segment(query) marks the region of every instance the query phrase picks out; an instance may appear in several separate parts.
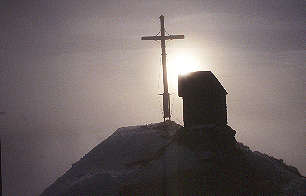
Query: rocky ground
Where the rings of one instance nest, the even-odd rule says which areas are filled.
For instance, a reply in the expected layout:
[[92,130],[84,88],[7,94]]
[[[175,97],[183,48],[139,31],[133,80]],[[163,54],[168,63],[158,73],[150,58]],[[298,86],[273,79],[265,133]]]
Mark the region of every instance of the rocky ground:
[[158,195],[165,195],[169,196],[188,195],[306,195],[306,178],[301,175],[295,167],[286,165],[283,160],[279,160],[257,151],[253,152],[246,146],[236,141],[234,136],[236,132],[229,126],[224,126],[205,128],[186,129],[172,121],[168,122],[120,128],[112,135],[93,149],[72,166],[63,176],[59,178],[40,195],[45,196],[81,196],[132,195]]

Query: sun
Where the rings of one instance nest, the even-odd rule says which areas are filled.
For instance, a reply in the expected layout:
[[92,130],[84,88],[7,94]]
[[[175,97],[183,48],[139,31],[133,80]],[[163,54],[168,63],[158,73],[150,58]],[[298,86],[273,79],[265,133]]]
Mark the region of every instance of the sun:
[[193,54],[192,53],[180,52],[177,52],[170,54],[167,59],[167,61],[168,81],[170,90],[172,89],[174,92],[177,88],[178,75],[185,75],[191,72],[197,71],[201,70],[200,62],[198,58]]
[[191,54],[178,53],[170,57],[168,60],[169,60],[168,66],[169,68],[169,75],[172,75],[169,77],[176,77],[180,74],[187,74],[190,72],[196,71],[200,69],[200,64],[196,57]]

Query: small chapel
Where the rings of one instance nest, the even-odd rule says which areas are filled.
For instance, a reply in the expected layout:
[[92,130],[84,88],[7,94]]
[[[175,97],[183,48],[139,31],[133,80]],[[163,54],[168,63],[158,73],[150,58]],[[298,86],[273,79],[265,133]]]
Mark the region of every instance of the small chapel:
[[[219,125],[227,125],[227,113],[226,98],[227,92],[211,71],[198,71],[197,72],[193,72],[186,75],[180,75],[178,79],[178,95],[183,98],[183,113],[184,127],[190,127],[205,126],[207,127]],[[155,41],[160,40],[161,44],[162,54],[163,83],[164,91],[161,95],[163,95],[163,116],[164,122],[171,119],[170,105],[170,101],[168,89],[168,85],[166,59],[166,47],[165,40],[184,39],[184,35],[166,35],[164,20],[164,15],[159,16],[160,22],[160,33],[154,36],[145,36],[141,37],[141,40],[153,40]]]
[[227,114],[226,97],[227,93],[225,89],[211,71],[198,71],[183,75],[178,76],[178,95],[183,98],[183,113],[184,127],[196,127],[201,126],[212,127],[218,125],[227,125]]

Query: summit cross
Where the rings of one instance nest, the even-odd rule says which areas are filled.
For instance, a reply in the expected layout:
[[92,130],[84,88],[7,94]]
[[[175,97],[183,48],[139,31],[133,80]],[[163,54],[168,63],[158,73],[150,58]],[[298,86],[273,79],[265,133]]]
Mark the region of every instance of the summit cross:
[[166,47],[165,42],[166,40],[179,39],[184,39],[184,35],[165,35],[164,18],[163,14],[159,17],[160,21],[161,28],[160,33],[160,37],[159,35],[153,36],[147,36],[141,37],[141,40],[155,40],[155,41],[159,40],[161,41],[162,57],[163,78],[163,81],[164,91],[162,95],[163,95],[163,113],[164,123],[166,120],[166,118],[171,119],[170,108],[170,101],[168,89],[167,71],[166,62]]

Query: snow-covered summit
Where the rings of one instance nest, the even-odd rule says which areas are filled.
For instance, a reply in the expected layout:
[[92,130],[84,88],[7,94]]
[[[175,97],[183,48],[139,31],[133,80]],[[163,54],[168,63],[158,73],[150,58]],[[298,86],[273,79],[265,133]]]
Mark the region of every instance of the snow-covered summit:
[[288,195],[292,193],[298,195],[306,192],[306,182],[304,177],[300,176],[296,168],[287,165],[280,161],[259,152],[253,152],[243,145],[237,142],[234,137],[235,131],[228,126],[223,127],[203,128],[188,130],[172,121],[139,126],[121,127],[73,165],[63,176],[59,178],[40,195],[45,196],[58,196],[93,195],[98,196],[113,195],[185,195],[213,193],[220,195],[231,193],[244,195],[248,193],[268,193]]

